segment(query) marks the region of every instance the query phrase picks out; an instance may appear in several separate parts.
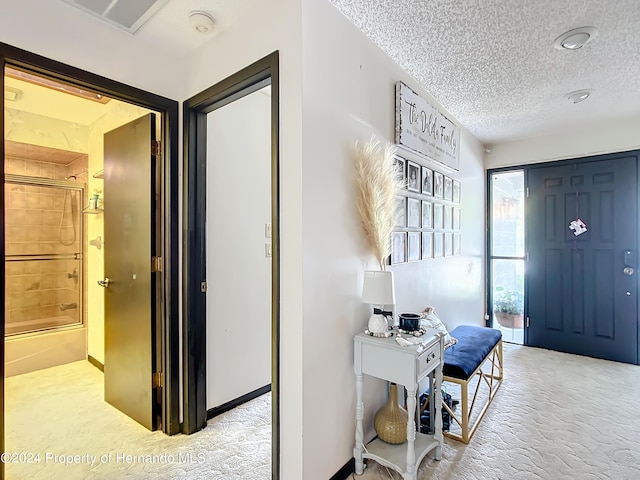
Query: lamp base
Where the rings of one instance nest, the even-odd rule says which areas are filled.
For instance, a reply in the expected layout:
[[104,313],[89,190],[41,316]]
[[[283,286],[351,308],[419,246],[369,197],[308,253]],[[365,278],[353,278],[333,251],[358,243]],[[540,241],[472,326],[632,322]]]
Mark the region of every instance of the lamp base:
[[385,316],[380,314],[372,314],[369,319],[368,324],[368,331],[374,334],[382,334],[388,332],[388,325],[387,320]]

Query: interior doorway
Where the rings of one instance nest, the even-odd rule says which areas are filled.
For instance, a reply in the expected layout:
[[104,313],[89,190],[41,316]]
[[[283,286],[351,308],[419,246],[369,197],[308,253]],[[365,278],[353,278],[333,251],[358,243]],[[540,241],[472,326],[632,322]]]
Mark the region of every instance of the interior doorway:
[[[154,425],[170,435],[180,431],[179,365],[177,296],[177,103],[0,43],[1,64],[4,68],[3,141],[0,145],[3,161],[1,244],[3,259],[11,261],[12,268],[4,269],[0,281],[5,298],[0,331],[7,340],[2,343],[3,374],[2,379],[2,452],[12,445],[5,435],[7,405],[13,399],[4,391],[5,379],[13,366],[16,374],[76,361],[91,362],[93,368],[104,369],[104,289],[97,285],[97,280],[104,280],[103,256],[109,247],[104,231],[104,199],[103,139],[105,133],[151,111],[156,112],[160,121],[154,133],[161,141],[153,153],[151,144],[146,145],[150,156],[155,158],[153,168],[148,168],[148,176],[156,194],[146,200],[153,210],[147,229],[157,246],[152,253],[160,260],[144,262],[147,268],[155,267],[153,296],[154,312],[147,317],[154,336],[147,340],[154,356],[146,361],[156,375],[147,374],[154,398],[149,401],[156,421]],[[67,354],[66,358],[47,355],[57,348]],[[112,252],[119,247],[115,241],[111,244]]]
[[[192,402],[185,405],[185,422],[191,432],[203,428],[209,415],[233,406],[271,390],[272,437],[271,478],[279,478],[279,225],[279,99],[278,56],[276,52],[193,97],[185,102],[185,183],[186,229],[185,316],[188,320],[188,335],[186,340],[196,355],[192,355],[186,368]],[[245,144],[253,142],[248,124],[246,108],[260,108],[267,125],[261,127],[265,137],[259,155],[251,160],[260,162],[251,173],[251,161],[242,161],[242,153],[250,150]],[[250,326],[256,333],[251,344],[262,353],[258,358],[243,348],[233,352],[234,359],[222,365],[210,363],[217,353],[227,352],[230,342],[238,339],[243,325],[250,325],[253,320],[259,322],[259,326]],[[224,289],[234,282],[233,275],[251,275],[251,264],[265,274],[256,275],[259,283],[248,289],[237,288],[243,283],[240,278],[233,293]],[[234,258],[245,255],[242,245],[251,250],[245,270],[235,271],[243,262],[234,263]],[[243,384],[223,381],[233,376],[233,364],[242,368]],[[232,124],[233,134],[214,127],[231,122],[231,117],[239,118]],[[222,208],[235,202],[237,209],[230,213],[212,207],[211,200]],[[269,361],[269,369],[251,367],[252,362],[259,363]],[[225,147],[223,137],[238,138],[233,144]],[[259,299],[250,314],[248,304],[254,301],[254,295]],[[251,321],[238,318],[248,313]],[[242,229],[233,227],[246,222]],[[234,234],[242,237],[234,241]]]

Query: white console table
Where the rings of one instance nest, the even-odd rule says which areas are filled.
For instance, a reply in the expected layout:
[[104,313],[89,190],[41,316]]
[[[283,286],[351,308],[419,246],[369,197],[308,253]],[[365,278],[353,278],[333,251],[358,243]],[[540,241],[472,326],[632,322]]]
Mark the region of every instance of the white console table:
[[[430,335],[428,331],[422,338],[422,345],[402,347],[395,340],[395,336],[387,338],[378,338],[362,333],[354,336],[354,369],[356,376],[356,425],[354,454],[356,474],[363,474],[364,458],[371,459],[400,473],[404,480],[416,480],[418,467],[424,456],[433,450],[435,459],[440,461],[443,438],[442,428],[441,401],[433,401],[441,396],[442,370],[442,362],[444,347],[444,336],[440,334]],[[407,409],[409,416],[407,427],[407,442],[397,445],[389,444],[377,438],[365,446],[363,428],[364,404],[362,396],[364,374],[405,386],[407,393]],[[429,376],[430,402],[430,417],[433,430],[432,434],[423,434],[416,431],[419,426],[419,407],[416,396],[419,383]]]

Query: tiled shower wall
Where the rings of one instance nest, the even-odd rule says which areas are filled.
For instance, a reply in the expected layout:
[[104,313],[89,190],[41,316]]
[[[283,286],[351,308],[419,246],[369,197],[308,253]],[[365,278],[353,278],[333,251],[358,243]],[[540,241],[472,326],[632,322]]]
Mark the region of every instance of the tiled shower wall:
[[[85,202],[78,191],[68,190],[66,199],[64,188],[6,183],[5,188],[6,255],[10,258],[6,261],[6,300],[5,309],[6,329],[9,334],[35,328],[52,327],[81,321],[81,300],[80,302],[82,261],[70,259],[10,261],[12,255],[71,254],[81,252],[84,241],[82,227],[82,209]],[[54,179],[63,179],[70,175],[76,175],[77,181],[86,183],[87,159],[85,155],[70,165],[62,165],[16,158],[7,158],[5,164],[6,173]],[[74,304],[76,308],[61,309],[62,305]],[[71,208],[72,201],[76,205]]]

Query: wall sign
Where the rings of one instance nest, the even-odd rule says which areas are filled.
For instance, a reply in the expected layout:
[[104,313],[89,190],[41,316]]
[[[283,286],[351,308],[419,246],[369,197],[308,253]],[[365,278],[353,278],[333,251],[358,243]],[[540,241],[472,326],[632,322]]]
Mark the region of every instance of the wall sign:
[[396,84],[396,143],[404,146],[454,169],[459,170],[460,129],[445,116],[423,98],[399,80]]

